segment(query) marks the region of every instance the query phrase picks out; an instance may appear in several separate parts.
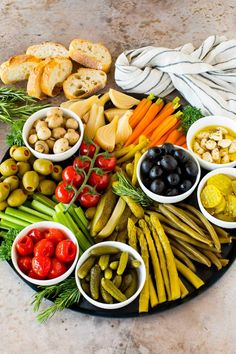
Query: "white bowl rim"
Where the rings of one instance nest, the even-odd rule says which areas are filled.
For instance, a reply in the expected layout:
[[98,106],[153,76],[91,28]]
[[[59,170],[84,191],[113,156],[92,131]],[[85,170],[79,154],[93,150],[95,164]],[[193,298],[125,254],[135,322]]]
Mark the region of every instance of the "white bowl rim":
[[[193,159],[196,163],[198,168],[198,173],[196,177],[196,179],[193,185],[187,192],[180,194],[176,196],[167,196],[156,194],[149,190],[143,183],[141,179],[140,166],[147,153],[147,151],[142,155],[138,162],[137,167],[137,177],[140,187],[145,193],[147,195],[153,200],[157,202],[164,203],[172,203],[170,204],[176,203],[182,201],[192,194],[193,192],[196,188],[199,182],[201,175],[201,169],[200,165],[198,161],[191,151],[188,150],[180,146],[176,145],[173,146],[177,149],[180,149],[186,151]],[[148,194],[149,192],[150,196]],[[159,200],[156,199],[158,198]]]
[[[145,283],[146,277],[146,270],[144,262],[141,256],[137,251],[127,244],[121,242],[115,241],[104,241],[96,244],[92,246],[83,253],[79,259],[75,271],[75,277],[76,283],[81,293],[88,302],[97,307],[110,310],[114,309],[118,309],[126,306],[135,300],[140,293]],[[142,283],[141,281],[137,290],[131,297],[124,301],[112,304],[101,303],[101,302],[94,300],[85,293],[83,289],[79,278],[77,274],[79,268],[89,256],[89,253],[91,250],[101,246],[113,246],[119,248],[121,247],[127,250],[128,253],[132,255],[136,259],[137,259],[141,262],[140,271],[143,275]]]
[[[226,124],[223,122],[231,122],[235,122],[233,118],[226,117],[219,115],[208,115],[210,116],[205,116],[199,119],[192,124],[189,128],[187,132],[186,139],[187,146],[189,150],[193,153],[200,164],[203,163],[206,165],[209,165],[209,168],[213,168],[215,169],[219,168],[232,167],[236,166],[236,161],[232,161],[228,163],[223,164],[219,164],[206,161],[202,159],[196,154],[194,152],[191,146],[191,142],[189,137],[190,133],[194,132],[194,128],[196,128],[199,124],[200,123],[205,121],[208,122],[208,119],[223,119],[222,124],[213,124],[215,123],[209,124],[209,123],[204,127],[213,126],[217,126],[221,125],[223,126]],[[195,134],[196,132],[201,129],[196,129]],[[236,130],[235,133],[236,135]]]
[[[63,158],[66,154],[68,152],[72,149],[74,150],[77,146],[76,151],[77,151],[82,142],[84,135],[84,126],[80,117],[74,112],[66,108],[61,107],[57,106],[51,106],[39,110],[28,117],[28,118],[24,124],[22,132],[22,137],[25,145],[32,153],[35,157],[35,153],[39,156],[38,158],[48,159],[49,160],[53,160],[54,158],[59,159]],[[76,119],[79,125],[80,135],[80,137],[76,144],[74,145],[68,150],[64,152],[56,154],[51,154],[41,153],[36,151],[32,148],[28,142],[26,134],[26,123],[28,122],[29,123],[32,119],[32,123],[38,119],[39,119],[38,115],[40,115],[44,113],[47,113],[48,110],[54,108],[59,108],[66,114],[72,118]],[[73,152],[71,155],[75,154]],[[59,160],[62,161],[64,160]]]
[[[77,240],[75,236],[72,231],[65,226],[59,223],[52,221],[42,221],[27,226],[22,230],[18,234],[15,239],[12,245],[11,252],[11,258],[13,265],[15,269],[20,275],[20,276],[26,280],[30,283],[37,285],[44,286],[48,286],[56,284],[62,281],[68,277],[73,271],[76,265],[79,255],[79,245]],[[17,263],[17,258],[15,248],[16,243],[19,239],[27,234],[31,230],[35,228],[43,228],[41,229],[49,228],[53,228],[57,228],[63,231],[69,239],[70,239],[76,244],[77,250],[75,258],[72,264],[68,270],[60,276],[56,278],[43,280],[31,278],[21,271]]]
[[[200,196],[200,194],[204,186],[209,178],[210,177],[217,174],[225,174],[229,176],[234,176],[236,177],[236,169],[231,167],[226,167],[224,168],[216,169],[207,173],[202,179],[199,184],[198,186],[197,193],[197,197],[198,205],[201,211],[209,221],[218,226],[221,227],[225,228],[230,229],[236,228],[236,221],[234,222],[224,221],[217,218],[213,216],[206,210],[202,204]],[[232,175],[232,171],[233,172],[235,173]]]

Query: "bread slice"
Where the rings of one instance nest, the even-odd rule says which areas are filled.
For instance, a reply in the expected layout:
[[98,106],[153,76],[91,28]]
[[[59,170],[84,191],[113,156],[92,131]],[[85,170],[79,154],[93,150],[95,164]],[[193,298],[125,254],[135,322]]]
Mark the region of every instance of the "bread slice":
[[43,93],[47,95],[52,97],[57,95],[61,90],[62,88],[62,84],[67,77],[71,74],[72,70],[72,63],[70,59],[57,57],[50,60],[49,61],[45,66],[42,74],[41,81],[41,89]]
[[107,48],[101,44],[97,43],[93,43],[89,41],[85,40],[78,39],[74,39],[70,44],[69,49],[69,54],[72,59],[82,65],[86,67],[101,70],[105,72],[109,72],[112,61],[111,55]]
[[43,59],[50,58],[58,57],[62,57],[69,58],[69,52],[62,44],[48,41],[49,42],[44,42],[40,44],[33,45],[28,48],[26,52],[26,54],[35,56],[36,57]]
[[46,98],[46,96],[43,92],[41,88],[41,80],[43,72],[45,67],[50,61],[50,59],[46,59],[42,61],[35,67],[33,69],[30,73],[27,85],[27,92],[29,96],[37,98],[41,100],[45,98]]
[[0,69],[0,77],[3,83],[6,84],[11,84],[20,81],[28,79],[29,76],[32,69],[41,61],[40,59],[30,55],[18,55],[12,57],[7,61],[1,64]]
[[77,72],[71,75],[64,81],[63,86],[64,93],[67,99],[85,98],[90,96],[94,94],[98,91],[105,87],[107,81],[107,77],[106,73],[100,70],[90,69],[84,68],[80,68]]

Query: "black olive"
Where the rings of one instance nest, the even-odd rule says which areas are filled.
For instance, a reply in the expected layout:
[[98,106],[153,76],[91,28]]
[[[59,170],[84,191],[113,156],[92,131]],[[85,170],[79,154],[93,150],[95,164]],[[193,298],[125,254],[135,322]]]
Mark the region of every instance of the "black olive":
[[180,181],[180,177],[179,174],[175,173],[171,173],[167,176],[167,180],[170,186],[176,186],[178,185]]
[[165,194],[167,196],[175,196],[179,194],[179,192],[177,188],[171,188],[167,189],[167,190]]
[[166,154],[171,154],[171,155],[175,153],[175,148],[173,144],[169,143],[166,143],[162,145],[162,148]]
[[187,162],[186,162],[185,166],[185,170],[188,176],[189,175],[191,177],[196,177],[198,173],[198,167],[196,163],[194,162],[196,161],[189,161]]
[[176,171],[177,174],[181,176],[182,176],[183,173],[181,167],[179,166],[177,166]]
[[152,184],[152,180],[150,178],[146,177],[147,178],[142,179],[142,181],[145,186],[145,187],[149,189],[150,187],[151,182]]
[[159,178],[157,179],[156,179],[152,182],[150,186],[150,190],[154,193],[158,194],[162,194],[165,188],[165,183]]
[[179,189],[181,192],[182,193],[184,193],[188,191],[192,186],[193,185],[191,181],[187,179],[185,180],[180,184]]
[[176,169],[178,164],[176,159],[172,156],[170,155],[167,155],[163,156],[160,162],[161,166],[166,170],[168,171],[172,171]]
[[149,174],[150,179],[155,179],[159,177],[163,174],[163,171],[161,167],[156,165],[157,166],[153,166],[150,171]]
[[177,149],[176,151],[175,149],[174,157],[179,161],[184,164],[185,163],[190,159],[189,155],[185,150]]
[[149,174],[149,172],[153,166],[153,162],[148,159],[144,159],[141,164],[141,170],[142,174],[147,175]]
[[147,152],[147,156],[146,154],[147,158],[149,158],[151,160],[158,160],[158,158],[160,158],[163,154],[163,150],[159,147],[152,147],[154,148],[150,148]]

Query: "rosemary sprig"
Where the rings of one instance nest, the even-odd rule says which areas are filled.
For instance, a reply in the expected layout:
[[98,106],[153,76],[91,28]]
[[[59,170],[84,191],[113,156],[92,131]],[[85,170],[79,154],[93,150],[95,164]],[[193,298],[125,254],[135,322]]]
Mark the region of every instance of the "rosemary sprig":
[[132,198],[134,202],[138,203],[139,204],[144,207],[148,207],[152,205],[153,201],[138,187],[137,188],[133,186],[123,173],[117,173],[118,181],[113,183],[113,187],[114,193],[120,196],[128,196]]
[[79,302],[80,297],[80,293],[77,287],[76,282],[74,278],[69,278],[58,284],[50,286],[44,287],[38,287],[42,290],[34,295],[34,299],[32,303],[34,311],[38,311],[41,305],[44,298],[48,299],[49,298],[55,300],[53,305],[44,310],[40,312],[37,316],[38,321],[42,323],[46,321],[52,317],[57,311],[61,311],[70,306]]
[[26,102],[24,103],[36,102],[36,100],[32,97],[28,96],[24,90],[22,89],[17,88],[13,87],[8,87],[2,86],[4,87],[0,87],[0,100],[6,100],[9,102]]
[[13,242],[19,231],[14,229],[10,229],[7,231],[2,231],[1,230],[0,235],[3,239],[0,245],[0,260],[5,260],[7,261],[11,259],[11,250]]

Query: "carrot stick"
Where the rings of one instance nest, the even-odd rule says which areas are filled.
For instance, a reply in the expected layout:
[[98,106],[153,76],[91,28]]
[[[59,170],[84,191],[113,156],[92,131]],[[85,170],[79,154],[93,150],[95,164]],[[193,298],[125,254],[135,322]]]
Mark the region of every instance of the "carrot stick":
[[174,126],[166,132],[167,133],[163,135],[158,142],[158,145],[160,145],[166,142],[169,142],[168,138],[169,136],[172,132],[173,131],[177,130],[177,129],[181,123],[179,119]]
[[137,106],[133,113],[133,114],[130,118],[129,123],[132,128],[134,128],[140,121],[145,115],[150,107],[152,103],[152,101],[155,97],[155,95],[154,94],[150,94],[147,98],[143,98]]
[[165,143],[167,140],[166,141],[167,137],[168,139],[169,131],[161,137],[157,142],[157,145],[161,145]]
[[166,142],[170,143],[175,144],[175,143],[178,139],[179,138],[183,135],[182,131],[177,129],[175,129],[171,131],[166,140]]
[[125,146],[127,146],[134,142],[142,133],[145,128],[151,123],[157,114],[162,108],[164,104],[162,99],[158,97],[157,101],[152,104],[147,112],[140,122],[137,125],[133,131],[131,135],[126,142]]
[[186,143],[186,139],[185,135],[183,135],[178,139],[177,140],[175,143],[175,144],[180,146]]
[[167,117],[174,113],[174,112],[180,105],[179,103],[180,99],[179,97],[175,97],[175,98],[172,102],[168,102],[158,114],[149,126],[147,126],[145,130],[141,133],[145,136],[149,136],[149,134],[153,132]]
[[187,144],[186,143],[181,146],[186,149],[187,149]]

